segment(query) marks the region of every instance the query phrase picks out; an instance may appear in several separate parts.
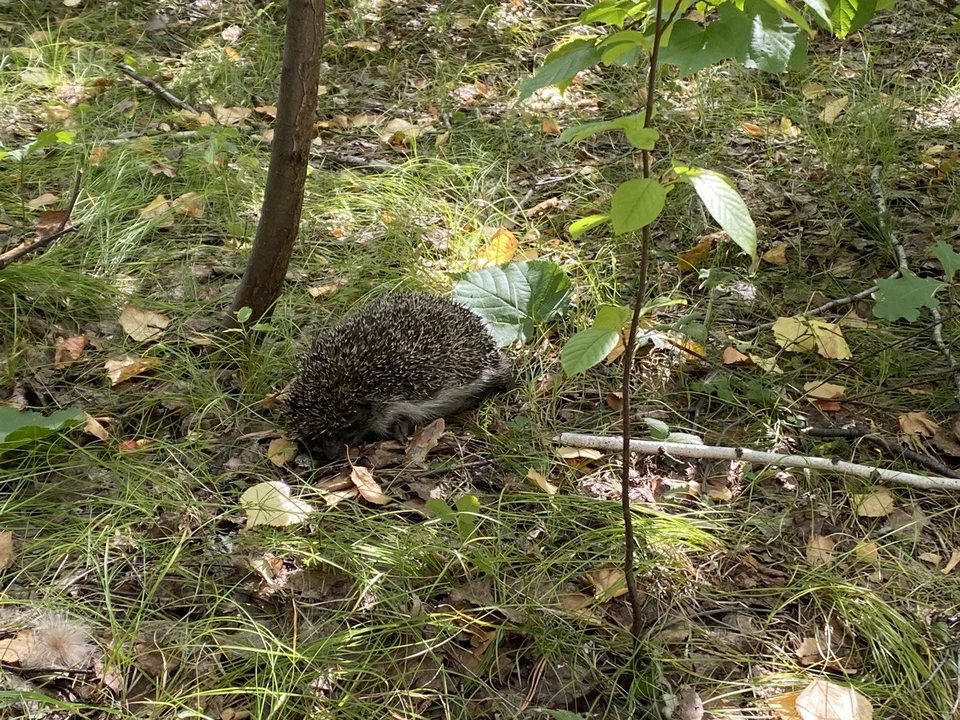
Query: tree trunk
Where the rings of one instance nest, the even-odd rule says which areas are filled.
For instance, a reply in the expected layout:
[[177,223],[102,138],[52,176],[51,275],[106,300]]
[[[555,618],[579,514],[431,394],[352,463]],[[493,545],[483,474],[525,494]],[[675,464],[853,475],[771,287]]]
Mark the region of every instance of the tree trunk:
[[274,136],[269,167],[257,232],[243,277],[229,311],[228,324],[237,326],[237,312],[245,306],[253,310],[249,322],[254,322],[269,314],[280,294],[298,231],[301,215],[305,181],[316,111],[320,66],[324,40],[325,0],[288,0],[285,42]]

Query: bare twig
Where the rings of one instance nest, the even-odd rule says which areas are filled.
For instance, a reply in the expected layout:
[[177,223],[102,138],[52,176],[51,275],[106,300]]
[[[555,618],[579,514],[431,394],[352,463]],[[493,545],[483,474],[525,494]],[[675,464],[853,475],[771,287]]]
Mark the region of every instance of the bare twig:
[[0,256],[0,271],[6,267],[29,254],[48,246],[56,240],[66,234],[77,231],[81,226],[77,225],[67,226],[69,222],[80,192],[82,172],[77,171],[72,195],[63,217],[55,230],[32,243],[9,251]]
[[[869,480],[879,479],[886,482],[906,485],[919,488],[960,491],[960,480],[945,477],[920,475],[824,458],[765,452],[736,447],[722,447],[668,442],[633,440],[629,442],[631,452],[652,455],[665,455],[701,459],[742,461],[759,464],[802,468],[859,477]],[[557,440],[567,446],[608,450],[617,450],[623,438],[608,436],[595,436],[577,433],[562,433]]]
[[124,74],[143,85],[156,95],[171,105],[179,109],[195,113],[197,112],[193,107],[178,98],[160,84],[151,79],[138,74],[133,68],[121,62],[116,65]]
[[907,448],[899,447],[895,442],[872,432],[867,428],[857,425],[851,427],[839,428],[825,428],[809,427],[804,429],[802,433],[816,437],[835,437],[857,439],[861,439],[884,448],[893,455],[899,454],[908,460],[940,475],[951,478],[960,479],[960,474],[938,461],[927,456]]

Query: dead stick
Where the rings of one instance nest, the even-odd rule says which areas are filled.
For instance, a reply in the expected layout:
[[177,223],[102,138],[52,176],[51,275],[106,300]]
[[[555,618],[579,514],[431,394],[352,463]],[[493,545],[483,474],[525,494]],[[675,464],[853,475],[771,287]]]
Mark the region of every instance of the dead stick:
[[116,65],[125,75],[142,84],[163,100],[177,108],[195,113],[197,112],[193,107],[178,98],[165,88],[158,83],[137,73],[133,68],[121,62]]
[[81,185],[82,171],[77,171],[75,182],[70,201],[63,217],[55,230],[51,233],[42,237],[29,245],[10,251],[0,256],[0,270],[27,255],[51,244],[60,237],[71,232],[79,230],[79,225],[67,227],[79,195]]
[[[870,480],[878,479],[886,482],[906,485],[919,488],[960,491],[960,480],[937,476],[926,476],[874,467],[848,462],[823,458],[757,451],[738,447],[722,447],[669,442],[630,440],[631,452],[652,455],[665,455],[701,459],[741,461],[759,464],[802,468],[852,476]],[[560,443],[567,446],[608,450],[619,450],[622,443],[622,437],[596,436],[577,433],[562,433],[558,439]]]
[[893,455],[901,455],[907,460],[945,477],[960,479],[960,473],[956,472],[942,463],[927,456],[907,448],[898,447],[895,442],[870,431],[866,428],[856,425],[845,428],[825,428],[809,427],[804,429],[802,433],[815,437],[835,437],[853,439],[861,439],[884,448]]

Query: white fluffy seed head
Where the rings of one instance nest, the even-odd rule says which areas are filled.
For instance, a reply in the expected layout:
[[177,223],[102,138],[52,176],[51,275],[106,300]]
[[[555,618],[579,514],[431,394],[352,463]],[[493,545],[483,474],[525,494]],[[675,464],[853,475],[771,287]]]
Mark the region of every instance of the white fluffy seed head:
[[342,451],[343,445],[355,442],[370,434],[383,434],[386,417],[405,407],[415,410],[407,414],[418,424],[462,409],[488,391],[510,384],[512,376],[506,359],[498,349],[483,320],[466,307],[446,297],[422,293],[401,292],[385,296],[349,313],[338,326],[320,333],[300,363],[299,372],[281,398],[286,425],[303,440]]
[[57,614],[44,614],[34,624],[32,631],[32,644],[20,657],[20,666],[29,669],[51,668],[67,669],[84,667],[90,660],[95,648],[87,628],[72,619]]

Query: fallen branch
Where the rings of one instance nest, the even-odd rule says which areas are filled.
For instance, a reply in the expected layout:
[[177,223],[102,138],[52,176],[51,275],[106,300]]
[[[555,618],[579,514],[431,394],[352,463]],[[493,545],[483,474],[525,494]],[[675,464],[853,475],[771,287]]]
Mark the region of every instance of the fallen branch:
[[[926,489],[938,489],[960,491],[960,480],[935,476],[926,476],[874,467],[848,462],[823,458],[757,451],[744,448],[697,445],[671,442],[630,440],[630,452],[651,455],[665,455],[701,459],[743,461],[751,463],[808,469],[900,484]],[[577,433],[562,433],[557,440],[566,446],[607,450],[619,450],[622,444],[622,437],[596,436]]]
[[178,98],[165,88],[158,83],[137,73],[133,68],[121,62],[116,65],[125,75],[145,86],[156,95],[170,104],[179,109],[195,113],[198,113],[193,107]]
[[32,243],[15,248],[0,255],[0,271],[27,255],[50,245],[56,240],[66,234],[77,231],[81,226],[68,224],[78,198],[81,186],[82,172],[78,170],[71,198],[63,217],[55,230]]

